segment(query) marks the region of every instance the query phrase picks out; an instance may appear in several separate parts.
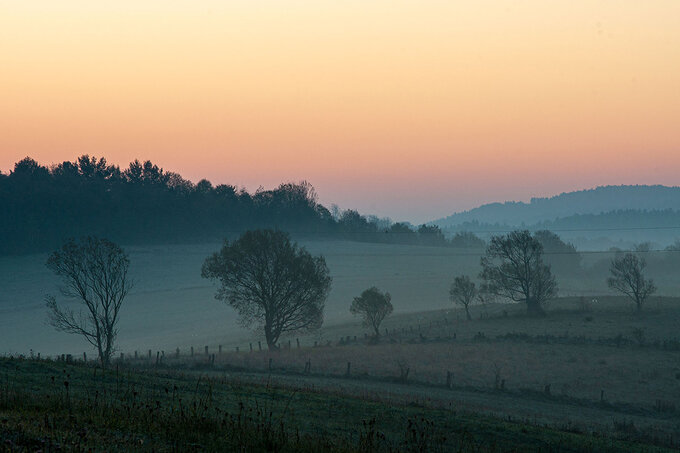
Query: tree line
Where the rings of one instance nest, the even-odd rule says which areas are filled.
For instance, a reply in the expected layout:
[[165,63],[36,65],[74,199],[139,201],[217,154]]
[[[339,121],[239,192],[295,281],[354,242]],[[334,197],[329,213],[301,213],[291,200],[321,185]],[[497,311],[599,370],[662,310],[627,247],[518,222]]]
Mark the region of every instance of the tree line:
[[394,223],[388,219],[362,215],[354,210],[329,209],[319,203],[314,187],[307,182],[285,183],[272,190],[257,189],[253,194],[242,188],[226,184],[214,185],[204,178],[195,184],[176,173],[164,170],[150,161],[133,161],[124,169],[108,163],[106,159],[83,155],[76,159],[47,167],[28,157],[17,162],[9,174],[0,173],[0,234],[4,239],[0,244],[0,254],[15,254],[51,250],[71,237],[95,235],[123,244],[205,242],[236,236],[247,230],[270,228],[288,231],[296,237],[318,237],[373,242],[396,243],[483,249],[484,241],[471,233],[459,232],[449,240],[438,227],[429,225],[414,227],[407,223]]

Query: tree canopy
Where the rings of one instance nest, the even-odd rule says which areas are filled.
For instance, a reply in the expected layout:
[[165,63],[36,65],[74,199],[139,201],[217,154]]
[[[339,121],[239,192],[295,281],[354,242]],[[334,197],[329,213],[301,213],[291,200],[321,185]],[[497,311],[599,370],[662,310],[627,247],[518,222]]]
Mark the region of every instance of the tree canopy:
[[215,298],[224,301],[239,312],[241,323],[245,326],[255,326],[263,329],[269,349],[275,349],[280,336],[287,332],[316,330],[322,325],[324,304],[331,287],[331,278],[323,256],[314,257],[303,248],[291,242],[288,233],[272,230],[256,230],[246,232],[234,242],[225,241],[221,250],[206,259],[202,268],[202,277],[220,282]]
[[473,303],[478,294],[478,290],[475,283],[466,275],[462,275],[454,278],[454,281],[451,286],[449,291],[450,299],[455,303],[462,306],[466,313],[467,321],[472,319],[469,308]]
[[80,303],[85,309],[76,311],[69,307],[60,304],[54,296],[46,296],[50,323],[58,330],[83,336],[98,352],[101,363],[104,367],[108,366],[111,356],[115,350],[115,343],[118,331],[117,325],[122,304],[133,285],[128,276],[129,260],[124,250],[110,240],[93,237],[87,237],[78,242],[70,240],[50,255],[46,266],[62,279],[61,294]]
[[544,304],[551,298],[557,295],[557,284],[549,266],[542,261],[543,247],[539,241],[528,231],[514,231],[506,235],[493,236],[484,256],[481,260],[482,271],[479,276],[484,280],[484,291],[498,296],[526,303],[528,314],[539,315],[544,314]]
[[393,309],[391,302],[391,295],[387,292],[381,292],[377,287],[373,287],[364,290],[360,296],[354,298],[350,308],[352,314],[361,316],[363,319],[364,326],[372,328],[374,330],[376,337],[380,337],[380,326],[383,320],[392,313]]
[[608,287],[624,294],[635,302],[637,311],[641,311],[644,303],[650,295],[656,291],[656,287],[652,279],[645,278],[644,271],[646,264],[645,260],[632,253],[627,253],[622,256],[617,257],[612,260],[610,267],[611,276],[607,279]]
[[49,168],[28,157],[17,162],[9,174],[0,174],[0,234],[5,240],[0,243],[0,254],[46,251],[56,248],[70,237],[97,235],[124,244],[212,241],[226,237],[235,238],[246,230],[272,228],[288,231],[296,237],[316,237],[375,242],[448,246],[452,245],[435,225],[419,227],[361,214],[355,210],[328,209],[319,203],[314,187],[308,182],[284,183],[271,190],[259,189],[252,194],[243,188],[225,184],[215,185],[205,179],[193,183],[148,161],[133,160],[126,169],[110,164],[105,158],[83,155],[72,161],[64,161]]

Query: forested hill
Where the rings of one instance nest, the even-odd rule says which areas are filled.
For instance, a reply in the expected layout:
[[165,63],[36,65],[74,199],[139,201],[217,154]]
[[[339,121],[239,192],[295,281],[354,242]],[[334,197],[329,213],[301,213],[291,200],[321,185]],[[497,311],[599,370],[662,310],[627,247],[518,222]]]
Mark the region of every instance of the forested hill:
[[9,174],[0,174],[0,254],[11,254],[48,251],[58,246],[67,238],[91,235],[106,237],[122,244],[175,243],[218,241],[226,237],[233,237],[248,229],[275,228],[290,232],[297,237],[344,239],[377,242],[393,242],[432,245],[442,245],[481,246],[478,238],[461,235],[454,242],[444,238],[439,228],[423,225],[416,230],[403,223],[394,224],[387,219],[363,216],[353,209],[332,213],[318,202],[314,188],[307,182],[282,184],[274,190],[261,190],[251,193],[231,185],[213,185],[205,179],[195,184],[172,172],[167,172],[150,162],[133,161],[126,170],[110,164],[103,158],[99,159],[85,155],[72,162],[68,161],[47,168],[29,157],[19,161]]
[[575,215],[594,214],[616,211],[649,211],[680,210],[680,187],[629,185],[620,186],[602,186],[594,189],[570,192],[547,198],[532,198],[529,203],[519,202],[491,203],[431,222],[443,228],[453,227],[473,222],[481,224],[496,224],[514,226],[537,224]]

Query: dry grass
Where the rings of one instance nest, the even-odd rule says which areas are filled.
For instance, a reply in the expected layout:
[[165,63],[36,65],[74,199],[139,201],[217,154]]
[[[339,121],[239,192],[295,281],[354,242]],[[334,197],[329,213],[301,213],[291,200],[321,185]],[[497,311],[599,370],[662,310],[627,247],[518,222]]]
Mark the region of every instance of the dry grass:
[[347,362],[351,362],[351,375],[355,377],[368,376],[382,378],[398,378],[402,367],[410,367],[409,380],[444,385],[448,370],[454,373],[453,385],[491,390],[495,384],[495,370],[498,369],[508,391],[530,390],[543,391],[549,383],[553,394],[588,400],[599,401],[600,391],[604,389],[606,401],[652,407],[658,399],[673,401],[680,407],[680,380],[675,376],[680,370],[679,363],[680,353],[600,346],[547,345],[513,342],[441,342],[443,343],[360,345],[285,350],[273,353],[230,353],[216,358],[215,367],[227,365],[251,370],[268,371],[271,358],[273,371],[302,373],[308,359],[311,363],[311,373],[326,375],[345,375],[347,368]]
[[[650,411],[661,401],[663,405],[680,408],[680,351],[662,349],[662,343],[654,345],[655,341],[676,340],[680,323],[680,304],[678,299],[659,298],[651,302],[646,313],[637,317],[623,298],[612,297],[597,301],[589,312],[579,312],[579,298],[562,299],[552,304],[552,313],[546,318],[524,317],[520,306],[497,305],[485,308],[488,318],[478,319],[482,311],[478,307],[475,320],[468,322],[451,310],[396,316],[384,324],[390,334],[376,345],[364,340],[364,329],[358,324],[347,324],[326,329],[314,336],[302,337],[299,350],[293,337],[291,349],[284,348],[276,352],[260,351],[249,352],[249,344],[241,344],[239,354],[232,349],[216,356],[214,366],[268,372],[271,361],[274,372],[303,373],[309,360],[312,374],[344,376],[351,362],[350,376],[358,378],[397,379],[407,367],[410,381],[444,386],[449,371],[454,373],[453,386],[487,390],[495,388],[497,372],[507,391],[520,393],[528,390],[542,393],[549,384],[551,395],[599,402],[603,391],[606,402],[629,404]],[[182,356],[177,360],[169,354],[164,362],[170,366],[195,361],[204,363],[209,360],[198,347],[194,358]],[[497,337],[518,333],[529,335],[564,337],[551,344],[545,341],[531,342],[521,337],[511,340]],[[349,344],[339,345],[339,340],[350,336]],[[619,348],[613,344],[616,337],[622,340]],[[604,337],[610,345],[597,344]],[[316,341],[319,347],[309,347]]]

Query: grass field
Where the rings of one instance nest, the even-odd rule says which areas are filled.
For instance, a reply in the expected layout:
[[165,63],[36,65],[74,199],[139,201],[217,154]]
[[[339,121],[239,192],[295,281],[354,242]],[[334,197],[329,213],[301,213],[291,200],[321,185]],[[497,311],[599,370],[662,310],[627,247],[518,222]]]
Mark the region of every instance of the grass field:
[[[242,339],[257,340],[258,336],[239,326],[236,315],[231,308],[214,299],[215,287],[208,281],[200,277],[200,269],[205,257],[219,249],[220,244],[193,244],[185,245],[125,247],[130,255],[132,276],[136,284],[121,311],[119,345],[124,352],[139,349],[170,350],[180,347],[235,343]],[[373,244],[342,241],[308,241],[303,243],[312,253],[325,255],[333,280],[332,289],[325,308],[325,326],[332,326],[352,321],[349,311],[351,300],[365,289],[374,285],[391,293],[396,314],[411,314],[424,311],[453,309],[448,292],[453,276],[463,273],[475,276],[479,271],[479,254],[444,248],[387,244]],[[82,339],[57,332],[46,324],[45,294],[58,294],[58,281],[45,266],[46,254],[0,257],[0,353],[29,354],[31,350],[46,355],[69,353],[79,356],[84,351],[92,353]],[[613,294],[606,288],[606,260],[611,256],[605,253],[584,255],[584,271],[576,273],[557,272],[561,296],[584,295],[589,298]],[[674,267],[657,267],[652,270],[662,295],[675,295],[678,288]]]
[[[578,298],[566,298],[554,302],[551,314],[544,318],[525,317],[520,306],[495,305],[484,309],[486,317],[467,321],[454,310],[425,312],[394,316],[383,324],[388,334],[377,345],[366,339],[367,330],[358,323],[347,323],[326,328],[314,335],[299,337],[301,348],[297,348],[297,338],[283,339],[282,350],[273,353],[259,352],[257,344],[241,342],[237,354],[234,345],[223,346],[223,354],[217,356],[215,364],[250,370],[269,371],[269,358],[278,369],[301,372],[310,360],[316,373],[327,375],[344,375],[349,361],[353,375],[386,378],[399,376],[403,367],[408,367],[410,380],[439,385],[446,382],[447,372],[454,372],[454,383],[460,387],[494,388],[497,373],[505,381],[505,389],[543,391],[548,384],[553,394],[599,402],[603,390],[608,401],[650,407],[662,400],[680,407],[680,337],[677,328],[680,323],[680,298],[658,298],[650,303],[649,311],[637,316],[624,298],[599,299],[596,308],[586,312],[579,311]],[[167,351],[167,364],[181,363],[192,360],[185,347],[177,360],[173,351]],[[203,347],[196,346],[194,360],[200,363],[207,360]],[[209,353],[217,353],[217,345],[210,344]],[[249,352],[252,345],[256,353]]]
[[585,434],[569,424],[558,430],[525,422],[469,413],[454,407],[443,408],[433,405],[380,400],[379,394],[355,396],[346,391],[330,391],[299,383],[297,387],[253,382],[214,372],[139,371],[121,367],[104,372],[94,367],[46,361],[2,359],[0,363],[0,448],[6,451],[127,451],[131,450],[162,451],[443,451],[478,452],[538,451],[659,452],[671,450],[649,444],[654,441],[629,430],[627,440],[617,439],[603,432]]
[[[293,384],[300,381],[330,390],[349,387],[353,393],[364,395],[390,395],[406,402],[438,401],[442,407],[452,404],[472,412],[530,419],[554,427],[569,425],[618,435],[627,421],[653,438],[680,439],[680,342],[677,327],[680,323],[680,299],[655,297],[642,315],[636,314],[628,301],[620,297],[601,298],[588,304],[578,297],[554,300],[547,318],[526,317],[521,306],[499,305],[475,308],[473,321],[468,321],[453,309],[397,315],[385,321],[386,332],[378,343],[365,336],[367,330],[356,322],[331,326],[314,335],[295,338],[283,339],[280,352],[259,351],[256,343],[251,353],[249,343],[241,343],[237,354],[233,345],[212,357],[218,350],[216,345],[209,345],[209,356],[198,346],[192,358],[184,348],[178,359],[170,350],[157,365],[162,367],[225,372],[251,379],[264,376],[277,382]],[[155,354],[152,359],[131,360],[138,367],[156,367]]]
[[[0,359],[2,449],[12,451],[69,449],[184,451],[196,450],[269,451],[658,451],[680,447],[680,302],[670,267],[660,280],[660,295],[650,299],[640,315],[629,300],[606,291],[602,263],[591,260],[581,272],[558,275],[561,298],[551,301],[546,318],[527,317],[521,304],[498,303],[472,307],[472,322],[447,299],[452,275],[477,273],[479,257],[438,248],[338,242],[305,244],[312,253],[325,255],[334,280],[321,331],[282,337],[280,351],[259,351],[260,333],[241,329],[231,308],[213,299],[214,287],[199,276],[201,262],[217,245],[130,248],[133,275],[137,283],[121,314],[119,349],[114,369],[104,373],[93,365],[94,356],[79,337],[58,333],[46,325],[42,294],[56,291],[56,282],[44,266],[45,255],[0,258],[0,285],[5,289],[0,300],[0,352],[15,359]],[[352,298],[373,284],[392,293],[395,313],[384,322],[379,342],[347,310]],[[88,364],[24,359],[69,354],[78,359],[87,351]]]

